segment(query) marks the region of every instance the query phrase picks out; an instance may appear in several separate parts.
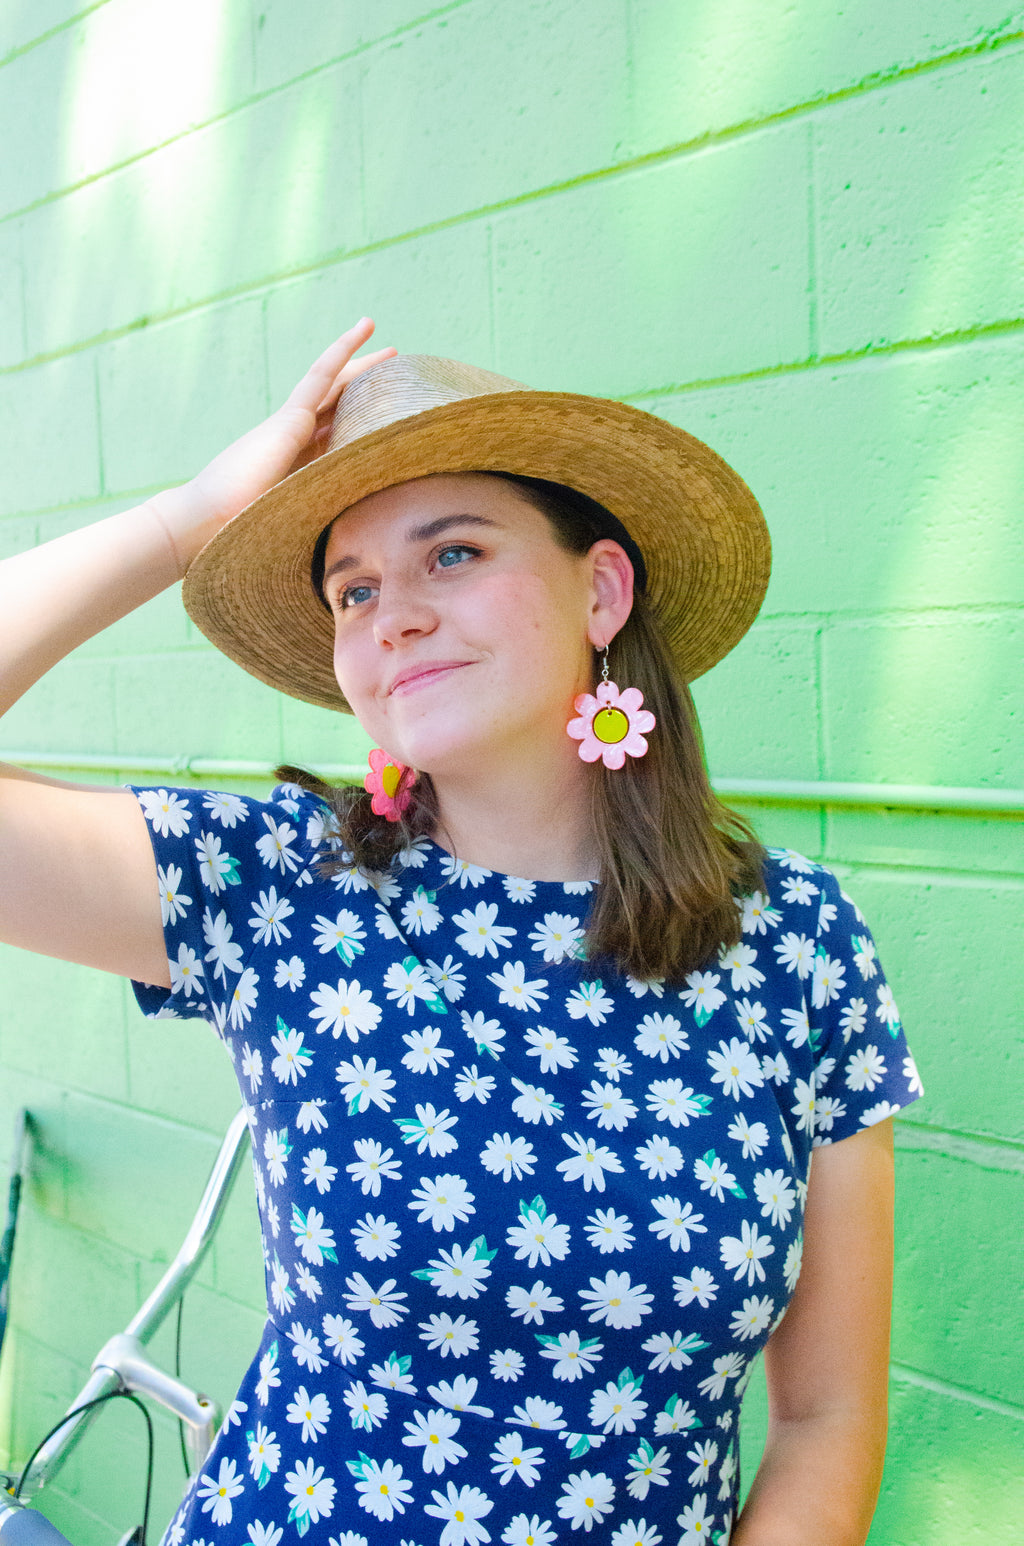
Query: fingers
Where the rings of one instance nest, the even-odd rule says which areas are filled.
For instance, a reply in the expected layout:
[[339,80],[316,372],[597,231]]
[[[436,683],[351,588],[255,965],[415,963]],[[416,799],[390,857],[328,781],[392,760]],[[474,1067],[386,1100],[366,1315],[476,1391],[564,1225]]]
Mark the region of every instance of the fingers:
[[343,390],[357,376],[370,367],[397,354],[397,350],[391,345],[349,361],[338,373],[330,389],[321,400],[317,408],[318,415],[334,408]]
[[373,320],[365,316],[344,333],[322,353],[289,395],[288,404],[302,408],[315,413],[326,392],[331,390],[338,374],[347,365],[353,354],[371,337],[374,327]]

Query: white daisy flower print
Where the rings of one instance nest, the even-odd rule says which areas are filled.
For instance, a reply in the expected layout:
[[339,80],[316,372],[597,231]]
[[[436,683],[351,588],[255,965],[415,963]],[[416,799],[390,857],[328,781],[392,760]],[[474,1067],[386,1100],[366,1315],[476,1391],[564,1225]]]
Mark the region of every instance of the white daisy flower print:
[[720,975],[710,971],[704,972],[694,971],[685,978],[687,986],[679,995],[683,1003],[693,1010],[698,1027],[703,1028],[712,1015],[726,1000],[726,995],[718,986],[721,980]]
[[461,1012],[462,1023],[467,1036],[474,1042],[478,1054],[487,1053],[496,1060],[504,1050],[505,1030],[496,1019],[488,1019],[481,1010],[471,1016],[465,1011]]
[[438,1113],[432,1103],[416,1104],[414,1118],[394,1118],[406,1145],[416,1145],[417,1154],[429,1153],[433,1157],[444,1157],[458,1148],[458,1142],[450,1130],[457,1125],[458,1119],[446,1109]]
[[545,1315],[560,1313],[564,1310],[564,1302],[539,1280],[529,1289],[513,1286],[506,1292],[506,1303],[514,1317],[522,1319],[525,1324],[543,1325]]
[[420,1187],[412,1189],[412,1199],[407,1206],[417,1214],[418,1222],[422,1224],[429,1222],[435,1231],[454,1230],[456,1223],[466,1222],[476,1211],[473,1206],[474,1196],[461,1176],[447,1173],[432,1178],[420,1177]]
[[292,873],[299,868],[299,856],[293,852],[291,845],[295,842],[297,835],[295,827],[288,822],[278,822],[264,811],[262,820],[267,828],[267,833],[258,839],[255,846],[264,865],[271,869],[279,869],[283,876]]
[[439,1352],[442,1357],[451,1356],[459,1358],[477,1350],[479,1343],[477,1322],[462,1315],[454,1319],[446,1313],[431,1315],[426,1322],[419,1322],[420,1338],[431,1350]]
[[903,1075],[907,1082],[908,1089],[912,1094],[923,1095],[923,1085],[915,1062],[912,1056],[908,1054],[904,1059],[902,1067]]
[[730,1327],[732,1335],[741,1340],[749,1340],[768,1328],[774,1312],[774,1303],[768,1296],[745,1298],[742,1308],[733,1312]]
[[728,1379],[736,1379],[742,1372],[746,1363],[744,1355],[738,1352],[734,1352],[714,1358],[712,1365],[713,1373],[699,1383],[698,1390],[711,1400],[720,1400],[724,1394]]
[[647,1109],[653,1113],[658,1121],[667,1121],[672,1127],[689,1126],[691,1120],[707,1114],[710,1107],[710,1097],[702,1093],[696,1094],[693,1087],[684,1085],[681,1079],[653,1080],[648,1088]]
[[762,1216],[770,1219],[773,1227],[784,1229],[788,1224],[796,1201],[792,1180],[781,1170],[763,1170],[756,1175],[754,1181],[754,1192],[761,1206]]
[[510,1082],[520,1093],[512,1103],[512,1112],[523,1121],[533,1125],[543,1124],[550,1126],[563,1117],[563,1108],[550,1092],[514,1078]]
[[557,1380],[572,1382],[590,1375],[602,1358],[603,1344],[599,1338],[581,1339],[578,1330],[551,1335],[536,1333],[540,1346],[540,1356],[553,1361],[552,1376]]
[[741,910],[741,927],[744,934],[765,935],[769,927],[776,928],[781,921],[781,913],[770,905],[768,898],[762,892],[756,892],[743,899]]
[[252,1478],[262,1490],[271,1477],[279,1468],[281,1456],[281,1445],[276,1439],[276,1434],[268,1429],[263,1423],[257,1422],[253,1431],[247,1433],[249,1470]]
[[768,1039],[771,1033],[767,1021],[767,1012],[760,1002],[751,1003],[747,998],[740,1000],[735,1009],[737,1019],[742,1030],[749,1042],[762,1042]]
[[297,1389],[293,1400],[286,1409],[287,1420],[291,1423],[301,1426],[301,1442],[316,1443],[319,1436],[326,1432],[331,1410],[327,1397],[320,1392],[310,1396],[302,1384]]
[[366,933],[357,914],[348,909],[341,909],[333,920],[324,915],[318,914],[315,919],[313,942],[320,954],[337,953],[346,966],[350,966],[357,956],[364,954]]
[[793,850],[785,848],[771,848],[767,851],[773,858],[777,859],[783,868],[797,874],[812,874],[816,866],[801,854]]
[[707,1513],[707,1501],[704,1494],[698,1494],[692,1505],[686,1506],[676,1519],[682,1530],[677,1542],[677,1546],[698,1546],[713,1539],[711,1532],[715,1515]]
[[563,1140],[573,1152],[573,1157],[558,1163],[556,1168],[567,1182],[582,1180],[585,1192],[595,1188],[602,1193],[605,1188],[605,1173],[622,1173],[624,1168],[616,1154],[606,1146],[597,1144],[595,1139],[575,1134],[570,1135],[562,1133]]
[[648,1403],[639,1397],[642,1381],[632,1377],[628,1371],[624,1371],[617,1381],[609,1381],[603,1389],[596,1390],[591,1397],[589,1419],[592,1426],[617,1435],[634,1432],[638,1423],[642,1421],[648,1411]]
[[[668,1486],[672,1472],[669,1463],[670,1451],[662,1446],[656,1452],[648,1440],[642,1439],[637,1450],[629,1459],[629,1469],[627,1473],[627,1490],[630,1496],[640,1501],[646,1498],[652,1486]],[[623,1546],[637,1546],[637,1541],[642,1540],[642,1536],[629,1534],[623,1540]],[[661,1536],[652,1531],[652,1539],[660,1541]],[[624,1525],[612,1540],[617,1540]]]
[[480,1075],[475,1064],[469,1067],[463,1067],[454,1084],[454,1092],[459,1100],[464,1103],[473,1098],[485,1105],[495,1088],[495,1079],[489,1075]]
[[710,1345],[693,1332],[685,1336],[678,1330],[670,1335],[665,1332],[658,1333],[647,1339],[642,1345],[644,1350],[652,1354],[648,1367],[662,1374],[670,1368],[676,1372],[693,1363],[691,1354],[704,1349]]
[[860,936],[854,935],[851,942],[854,948],[854,960],[863,980],[867,981],[877,975],[877,954],[873,940],[868,936]]
[[325,1103],[323,1099],[318,1098],[314,1100],[301,1102],[295,1121],[298,1129],[307,1135],[311,1130],[319,1133],[327,1130],[329,1124],[328,1119],[323,1110]]
[[321,1373],[326,1366],[326,1361],[321,1355],[321,1345],[318,1337],[310,1330],[297,1321],[293,1321],[287,1335],[292,1344],[292,1354],[301,1368],[306,1369],[315,1374]]
[[223,827],[231,829],[248,818],[244,801],[237,796],[226,793],[214,792],[206,792],[203,796],[203,806],[211,818],[220,822]]
[[503,1383],[516,1383],[525,1373],[525,1361],[520,1353],[514,1349],[508,1348],[492,1352],[490,1356],[490,1371],[493,1378]]
[[357,1252],[367,1261],[386,1260],[398,1253],[398,1241],[401,1233],[398,1225],[384,1216],[367,1213],[351,1230]]
[[845,1083],[848,1088],[855,1091],[864,1090],[873,1091],[881,1081],[886,1072],[886,1064],[875,1045],[869,1045],[852,1054],[847,1061]]
[[[183,942],[179,946],[178,959],[168,958],[168,964],[171,980],[171,989],[173,994],[183,994],[186,999],[191,998],[193,994],[202,995],[204,986],[201,980],[204,974],[203,967],[196,953]],[[248,1003],[249,1010],[255,1001],[255,995]],[[232,1024],[237,1024],[233,1017]],[[248,1019],[249,1015],[245,1014],[244,1018]]]
[[487,979],[499,990],[499,1001],[502,1005],[524,1012],[538,1011],[542,1002],[548,998],[548,994],[542,990],[547,986],[547,979],[527,980],[523,961],[505,962],[502,971],[490,974]]
[[551,1522],[547,1520],[541,1521],[538,1515],[517,1514],[508,1524],[502,1534],[501,1539],[505,1546],[553,1546],[557,1539],[556,1533],[551,1527]]
[[683,1205],[679,1199],[667,1195],[652,1199],[652,1206],[659,1217],[647,1227],[660,1239],[665,1240],[673,1251],[690,1251],[690,1234],[707,1234],[707,1226],[702,1223],[705,1214],[695,1212],[689,1200]]
[[404,903],[401,914],[402,927],[407,935],[428,935],[436,931],[441,922],[442,916],[433,897],[424,890],[422,886],[417,886],[411,897]]
[[402,1041],[410,1049],[402,1058],[402,1064],[415,1073],[429,1073],[433,1075],[446,1068],[448,1062],[454,1055],[451,1049],[440,1046],[441,1030],[436,1027],[426,1027],[403,1035]]
[[172,836],[177,838],[188,833],[192,814],[187,804],[177,793],[164,789],[139,791],[137,797],[144,814],[156,833],[163,837]]
[[787,1289],[790,1294],[794,1291],[800,1273],[802,1262],[802,1235],[798,1235],[795,1240],[791,1242],[787,1250],[784,1263],[784,1276]]
[[741,1223],[741,1237],[723,1236],[719,1243],[720,1256],[727,1271],[733,1271],[736,1282],[745,1278],[748,1284],[752,1286],[755,1280],[764,1281],[765,1273],[762,1260],[773,1253],[775,1248],[770,1238],[760,1233],[756,1223],[752,1224],[744,1219]]
[[900,1027],[900,1016],[891,989],[888,984],[883,984],[877,988],[877,997],[878,1003],[875,1012],[878,1019],[887,1027],[891,1034],[895,1035]]
[[708,1192],[719,1201],[724,1201],[726,1191],[742,1197],[746,1195],[738,1185],[736,1178],[729,1170],[725,1162],[711,1150],[694,1162],[694,1174],[702,1190]]
[[548,913],[529,935],[533,950],[541,954],[545,963],[557,963],[567,958],[576,958],[579,954],[584,931],[578,917],[556,913]]
[[759,1060],[748,1044],[735,1037],[728,1042],[720,1041],[718,1052],[708,1052],[707,1063],[713,1069],[712,1082],[721,1084],[725,1095],[737,1100],[742,1096],[747,1097],[764,1082]]
[[662,1436],[686,1432],[697,1423],[696,1414],[690,1404],[678,1395],[673,1395],[666,1401],[664,1409],[655,1416],[655,1436]]
[[424,1512],[445,1522],[439,1538],[440,1546],[476,1546],[490,1540],[490,1534],[481,1522],[493,1509],[493,1503],[480,1488],[467,1485],[457,1489],[449,1480],[446,1493],[442,1494],[436,1490],[432,1491],[433,1503],[425,1505]]
[[884,1100],[861,1113],[860,1124],[865,1127],[873,1126],[891,1117],[899,1115],[901,1109],[891,1102]]
[[421,1462],[424,1473],[440,1475],[448,1465],[456,1464],[467,1456],[468,1451],[454,1440],[462,1421],[448,1410],[432,1408],[426,1412],[416,1411],[413,1415],[413,1421],[403,1423],[407,1435],[401,1440],[404,1446],[422,1449]]
[[763,1122],[750,1123],[742,1112],[736,1115],[729,1127],[727,1135],[742,1145],[742,1155],[744,1159],[758,1158],[768,1143],[768,1130]]
[[396,1290],[396,1279],[388,1279],[375,1290],[361,1273],[357,1273],[346,1278],[347,1292],[344,1296],[348,1310],[353,1313],[365,1312],[369,1314],[371,1323],[378,1328],[387,1329],[399,1324],[408,1311],[404,1302],[408,1297],[407,1293]]
[[602,1025],[614,1007],[612,999],[605,990],[601,981],[585,983],[570,993],[566,1000],[566,1009],[572,1019],[588,1019],[593,1026]]
[[868,1006],[862,998],[853,998],[843,1009],[840,1016],[840,1027],[845,1042],[849,1041],[851,1037],[863,1033],[867,1022],[867,1014]]
[[448,1003],[456,1003],[464,996],[466,979],[464,969],[451,955],[447,955],[440,965],[432,960],[425,961],[426,969]]
[[818,888],[813,885],[806,878],[789,876],[783,882],[782,895],[785,902],[799,905],[808,906],[819,893]]
[[363,1355],[364,1343],[357,1333],[354,1323],[341,1315],[329,1313],[323,1316],[322,1327],[326,1346],[338,1361],[344,1365],[356,1362]]
[[497,925],[498,907],[496,903],[481,903],[472,910],[466,909],[454,916],[453,922],[462,932],[457,936],[456,944],[468,954],[481,960],[486,955],[497,958],[500,949],[507,949],[517,932],[514,927]]
[[632,1222],[627,1216],[617,1214],[614,1209],[599,1209],[588,1217],[585,1232],[591,1246],[603,1254],[631,1249],[635,1242]]
[[514,1479],[529,1487],[533,1487],[539,1478],[544,1461],[543,1450],[538,1447],[524,1448],[522,1435],[517,1431],[501,1437],[490,1454],[492,1472],[497,1475],[501,1484],[506,1485]]
[[616,1082],[600,1085],[594,1081],[582,1097],[582,1104],[589,1120],[596,1120],[599,1129],[622,1132],[637,1114],[638,1108],[624,1093]]
[[376,1386],[397,1391],[403,1394],[415,1395],[417,1390],[410,1373],[412,1358],[408,1355],[401,1357],[393,1353],[380,1364],[372,1365],[369,1372],[371,1380]]
[[515,1248],[516,1260],[526,1260],[529,1267],[533,1268],[539,1263],[548,1267],[552,1260],[561,1261],[569,1254],[570,1226],[558,1222],[555,1213],[548,1214],[543,1197],[537,1196],[529,1203],[520,1203],[519,1223],[506,1232],[506,1243]]
[[306,971],[305,964],[297,954],[286,961],[282,958],[278,959],[275,966],[275,985],[279,988],[287,986],[293,994],[301,987],[305,980]]
[[672,1015],[650,1014],[641,1019],[633,1044],[642,1055],[667,1063],[672,1058],[678,1058],[689,1046],[689,1038],[680,1021]]
[[215,919],[210,909],[205,908],[202,922],[204,941],[209,946],[204,959],[208,962],[214,962],[213,976],[226,986],[228,970],[238,975],[242,970],[242,946],[233,941],[233,929],[224,910],[219,911]]
[[710,1470],[718,1456],[718,1445],[713,1439],[697,1442],[688,1452],[686,1457],[694,1466],[688,1477],[688,1481],[691,1486],[707,1485]]
[[486,1144],[480,1154],[481,1165],[492,1175],[501,1175],[503,1181],[509,1182],[514,1175],[517,1180],[533,1174],[537,1162],[532,1144],[522,1136],[512,1137],[507,1133],[495,1134]]
[[635,1151],[634,1158],[650,1180],[662,1180],[675,1176],[684,1166],[683,1151],[663,1135],[655,1134]]
[[618,1049],[606,1047],[599,1049],[598,1056],[595,1060],[595,1066],[600,1074],[604,1075],[606,1079],[617,1082],[621,1077],[627,1077],[633,1073],[633,1063],[623,1055]]
[[318,1022],[315,1027],[317,1034],[328,1032],[337,1040],[343,1033],[352,1042],[376,1029],[381,1019],[381,1010],[368,989],[363,989],[357,980],[347,981],[339,979],[336,988],[322,982],[309,996],[314,1006],[308,1016]]
[[216,1479],[203,1472],[197,1491],[197,1497],[203,1500],[202,1513],[210,1513],[212,1523],[217,1526],[230,1523],[233,1515],[232,1500],[244,1491],[244,1478],[240,1476],[235,1460],[224,1456],[221,1460]]
[[812,991],[812,1003],[814,1008],[822,1008],[838,999],[845,985],[845,967],[842,962],[829,956],[825,949],[819,949],[815,957]]
[[181,890],[182,876],[181,867],[174,865],[168,865],[166,870],[158,866],[157,872],[162,922],[165,928],[185,916],[192,901],[191,897],[183,894]]
[[440,1257],[430,1260],[427,1268],[414,1271],[412,1275],[431,1283],[440,1297],[468,1300],[479,1298],[491,1273],[490,1263],[495,1255],[494,1250],[488,1250],[485,1237],[480,1236],[465,1249],[457,1243],[440,1252]]
[[379,1426],[386,1420],[388,1413],[388,1405],[386,1397],[381,1393],[367,1391],[362,1381],[353,1381],[345,1391],[343,1399],[348,1410],[352,1428],[370,1431]]
[[579,1059],[575,1049],[566,1038],[555,1033],[542,1026],[526,1030],[525,1039],[527,1046],[527,1055],[537,1057],[539,1061],[539,1069],[543,1074],[556,1073],[561,1069],[573,1067]]
[[757,953],[753,947],[742,941],[735,945],[725,947],[719,952],[718,963],[723,969],[730,972],[731,986],[734,991],[748,992],[750,989],[759,987],[765,980],[765,974],[756,967]]
[[588,1532],[612,1510],[615,1493],[615,1485],[603,1471],[593,1474],[585,1470],[569,1478],[562,1486],[562,1494],[557,1505],[557,1511],[560,1517],[568,1520],[572,1529],[582,1529]]
[[538,1397],[528,1397],[522,1404],[514,1407],[512,1417],[507,1422],[548,1431],[559,1431],[565,1428],[565,1422],[562,1416],[562,1407],[555,1403]]
[[380,1196],[382,1179],[396,1180],[401,1177],[401,1161],[393,1158],[393,1150],[389,1148],[385,1150],[378,1141],[369,1139],[357,1139],[354,1144],[357,1160],[347,1165],[346,1169],[353,1181],[359,1184],[364,1195]]
[[471,1413],[487,1418],[492,1418],[494,1414],[492,1408],[474,1403],[479,1380],[462,1374],[457,1374],[449,1381],[442,1381],[428,1387],[428,1392],[434,1401],[439,1405],[458,1412]]
[[518,877],[507,876],[502,878],[502,885],[509,902],[521,904],[532,902],[536,893],[536,885],[534,881]]
[[360,1506],[379,1520],[386,1522],[394,1518],[396,1513],[403,1514],[412,1500],[412,1485],[404,1476],[402,1467],[389,1459],[382,1465],[361,1453],[357,1461],[346,1461],[347,1468],[356,1479],[355,1488]]
[[773,948],[781,963],[788,972],[795,972],[799,980],[803,981],[810,977],[814,969],[815,955],[815,944],[812,938],[793,932],[784,933]]
[[278,1082],[287,1085],[297,1085],[299,1078],[305,1076],[313,1057],[313,1052],[303,1046],[304,1032],[287,1028],[283,1021],[278,1019],[278,1032],[270,1039],[276,1053],[271,1065],[271,1072]]
[[349,1115],[355,1115],[375,1105],[386,1112],[394,1102],[394,1097],[389,1093],[395,1084],[389,1069],[377,1069],[375,1057],[365,1062],[357,1056],[350,1061],[343,1061],[337,1067],[336,1078],[341,1086],[343,1095],[349,1104]]
[[590,1289],[578,1290],[579,1296],[588,1312],[590,1322],[603,1322],[611,1329],[630,1329],[640,1325],[644,1316],[649,1314],[653,1295],[646,1292],[646,1284],[633,1284],[628,1273],[609,1270],[603,1280],[596,1277],[590,1277]]
[[[762,1058],[761,1065],[762,1074],[766,1083],[771,1082],[778,1086],[788,1083],[790,1075],[789,1065],[784,1054],[780,1051],[773,1056],[766,1055]],[[754,1127],[764,1128],[764,1123],[755,1123]],[[807,1022],[805,1013],[802,1017],[802,1025]],[[804,1040],[809,1039],[809,1026]],[[730,1128],[730,1135],[734,1136]]]
[[201,880],[205,888],[215,896],[224,891],[229,884],[239,884],[237,860],[230,854],[224,851],[221,840],[215,833],[203,832],[195,841]]

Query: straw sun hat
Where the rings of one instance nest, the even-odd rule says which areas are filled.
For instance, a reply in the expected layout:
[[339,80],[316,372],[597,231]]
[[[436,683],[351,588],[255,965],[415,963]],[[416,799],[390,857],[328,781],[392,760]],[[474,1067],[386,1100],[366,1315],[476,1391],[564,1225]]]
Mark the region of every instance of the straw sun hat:
[[294,697],[334,710],[349,710],[334,677],[332,620],[312,590],[309,566],[318,535],[336,516],[365,496],[399,483],[437,473],[496,471],[551,480],[577,489],[611,510],[640,547],[648,572],[647,595],[685,679],[691,680],[710,669],[739,641],[757,615],[768,582],[770,542],[760,507],[740,477],[702,442],[657,417],[614,401],[566,393],[535,391],[493,373],[445,359],[413,355],[388,358],[356,377],[341,395],[327,452],[274,487],[231,520],[196,557],[185,577],[183,596],[189,615],[216,646],[257,678]]

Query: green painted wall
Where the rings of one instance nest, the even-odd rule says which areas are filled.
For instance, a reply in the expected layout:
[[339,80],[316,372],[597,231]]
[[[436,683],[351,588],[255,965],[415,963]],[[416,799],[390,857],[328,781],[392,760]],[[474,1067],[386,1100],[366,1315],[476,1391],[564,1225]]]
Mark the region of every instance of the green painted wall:
[[[0,29],[0,551],[15,551],[179,481],[277,401],[323,342],[365,310],[401,350],[452,354],[543,386],[622,396],[696,431],[734,462],[761,497],[776,540],[776,570],[763,616],[745,643],[698,688],[713,771],[731,777],[1020,789],[1024,785],[1020,384],[1024,259],[1024,15],[1010,0],[452,0],[4,0]],[[898,1129],[901,1194],[891,1449],[874,1546],[1011,1546],[1024,1516],[1019,1223],[1024,1203],[1024,1104],[1013,1050],[1023,994],[1024,824],[1008,816],[753,803],[764,834],[835,864],[873,920],[929,1090]],[[37,1134],[14,1266],[13,1328],[0,1375],[0,1465],[21,1459],[80,1384],[93,1351],[133,1310],[177,1242],[236,1097],[221,1049],[201,1026],[143,1023],[122,983],[8,950],[0,959],[0,1153],[21,1104],[32,1110]],[[350,725],[267,692],[210,650],[169,595],[80,651],[14,711],[0,734],[4,749],[100,760],[112,778],[131,756],[348,762],[364,751]],[[254,1208],[243,1181],[226,1227],[186,1306],[184,1372],[225,1400],[256,1336],[260,1285]],[[135,1522],[141,1422],[132,1411],[112,1413],[46,1498],[52,1517],[90,1546]],[[169,1515],[179,1483],[172,1428],[159,1420],[158,1506]],[[764,1400],[752,1391],[748,1473],[756,1455]]]

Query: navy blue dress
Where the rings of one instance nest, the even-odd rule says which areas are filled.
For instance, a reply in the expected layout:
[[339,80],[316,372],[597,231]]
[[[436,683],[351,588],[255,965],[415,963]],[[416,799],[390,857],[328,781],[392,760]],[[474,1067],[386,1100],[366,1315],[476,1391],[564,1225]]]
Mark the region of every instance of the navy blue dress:
[[138,790],[158,862],[172,989],[136,988],[147,1014],[207,1018],[231,1054],[250,1122],[267,1279],[268,1325],[221,1434],[167,1541],[272,1545],[306,1536],[327,1546],[544,1545],[574,1538],[634,1546],[728,1540],[736,1507],[739,1406],[753,1358],[783,1314],[800,1271],[802,1215],[811,1150],[886,1118],[921,1090],[867,926],[830,872],[789,851],[772,850],[763,891],[741,901],[743,939],[676,986],[628,978],[580,951],[591,884],[528,881],[475,868],[422,841],[392,875],[320,874],[327,818],[315,798],[283,785],[268,802],[196,791]]

